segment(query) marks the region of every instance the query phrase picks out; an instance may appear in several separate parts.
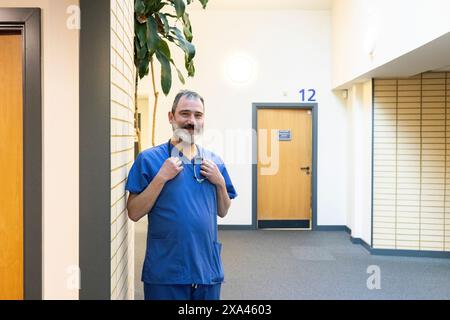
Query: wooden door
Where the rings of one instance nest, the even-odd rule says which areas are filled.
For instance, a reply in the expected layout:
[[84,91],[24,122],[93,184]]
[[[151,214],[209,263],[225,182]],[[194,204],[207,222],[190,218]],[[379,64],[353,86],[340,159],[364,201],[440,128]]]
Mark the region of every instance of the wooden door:
[[312,217],[311,202],[312,144],[312,116],[310,110],[292,109],[259,109],[258,114],[258,162],[257,166],[258,174],[257,207],[258,227],[263,228],[310,228]]
[[22,37],[20,33],[0,31],[0,171],[1,175],[0,194],[0,299],[23,299],[23,126],[22,121],[23,117],[22,78]]

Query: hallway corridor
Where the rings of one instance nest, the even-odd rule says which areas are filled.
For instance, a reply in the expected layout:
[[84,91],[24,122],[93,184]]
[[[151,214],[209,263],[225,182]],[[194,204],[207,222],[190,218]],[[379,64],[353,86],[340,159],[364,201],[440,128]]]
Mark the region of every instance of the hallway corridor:
[[[221,300],[278,299],[284,300],[299,299],[450,299],[450,259],[372,256],[360,245],[351,244],[347,232],[317,232],[260,230],[254,231],[219,231],[219,238],[223,245],[222,255],[225,272],[225,282],[222,287]],[[141,227],[136,229],[136,276],[135,299],[143,299],[142,284],[140,278],[143,256],[145,252],[145,240],[146,234]],[[371,274],[367,274],[367,268],[372,265],[379,266],[381,273],[381,290],[368,290],[366,283]]]

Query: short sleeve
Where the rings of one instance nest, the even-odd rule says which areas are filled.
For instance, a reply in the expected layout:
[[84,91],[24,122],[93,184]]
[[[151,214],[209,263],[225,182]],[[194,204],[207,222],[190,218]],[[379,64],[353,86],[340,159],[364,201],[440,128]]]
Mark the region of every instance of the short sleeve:
[[226,188],[230,199],[233,199],[237,197],[237,193],[232,183],[231,179],[225,165],[223,163],[221,172],[226,184]]
[[131,193],[138,194],[145,190],[145,189],[150,183],[153,178],[153,174],[152,173],[150,160],[142,153],[140,153],[133,164],[130,170],[127,180],[126,184],[125,189]]

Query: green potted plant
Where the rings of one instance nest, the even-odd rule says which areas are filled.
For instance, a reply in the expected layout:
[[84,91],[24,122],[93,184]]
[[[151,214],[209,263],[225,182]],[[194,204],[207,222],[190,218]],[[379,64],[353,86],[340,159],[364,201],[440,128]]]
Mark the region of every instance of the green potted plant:
[[[185,79],[172,57],[169,45],[170,41],[184,52],[184,66],[187,72],[188,77],[193,77],[195,73],[194,61],[195,53],[195,47],[192,42],[193,39],[192,28],[187,10],[187,6],[194,2],[194,0],[135,0],[135,18],[134,61],[137,69],[136,76],[135,106],[136,154],[141,151],[141,142],[140,132],[138,124],[138,114],[137,95],[138,81],[150,73],[151,77],[154,96],[153,122],[152,129],[152,145],[155,146],[155,134],[156,114],[159,92],[156,86],[155,75],[155,57],[161,68],[161,76],[160,83],[162,91],[166,95],[169,93],[172,85],[172,66],[176,71],[179,79],[184,85]],[[204,10],[209,0],[199,0]]]

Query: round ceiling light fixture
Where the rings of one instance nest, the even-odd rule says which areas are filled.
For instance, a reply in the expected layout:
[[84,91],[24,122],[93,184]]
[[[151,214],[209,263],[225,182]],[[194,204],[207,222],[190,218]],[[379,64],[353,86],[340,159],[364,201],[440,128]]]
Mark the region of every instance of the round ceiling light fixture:
[[237,54],[232,56],[226,61],[225,66],[225,72],[227,76],[233,83],[240,84],[245,84],[251,81],[254,75],[255,68],[255,64],[253,60],[249,57],[245,55],[241,54]]

